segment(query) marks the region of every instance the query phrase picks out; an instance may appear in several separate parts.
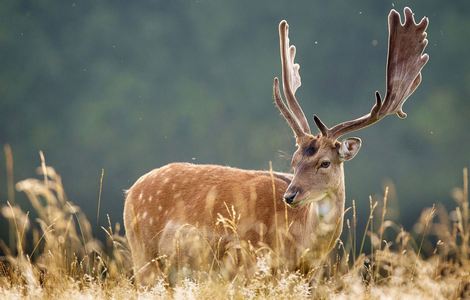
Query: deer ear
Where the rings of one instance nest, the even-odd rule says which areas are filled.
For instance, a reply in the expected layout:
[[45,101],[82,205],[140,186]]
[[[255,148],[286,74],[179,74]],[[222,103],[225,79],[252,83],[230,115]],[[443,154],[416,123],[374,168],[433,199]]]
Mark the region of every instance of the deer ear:
[[341,161],[345,161],[350,160],[355,157],[355,156],[359,151],[362,142],[360,138],[354,137],[350,138],[348,138],[342,141],[337,148],[338,153]]

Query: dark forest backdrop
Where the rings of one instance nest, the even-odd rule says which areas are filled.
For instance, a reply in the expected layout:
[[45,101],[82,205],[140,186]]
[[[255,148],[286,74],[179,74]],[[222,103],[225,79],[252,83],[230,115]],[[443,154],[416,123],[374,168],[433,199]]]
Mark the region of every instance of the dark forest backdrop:
[[[369,205],[368,195],[381,195],[385,184],[393,184],[397,192],[391,203],[397,210],[398,221],[409,226],[414,222],[423,208],[437,201],[452,206],[451,188],[461,185],[461,169],[469,165],[470,93],[470,1],[309,1],[259,1],[175,0],[171,1],[0,1],[0,145],[11,144],[14,156],[16,181],[33,176],[39,163],[38,150],[44,150],[47,162],[61,174],[70,199],[82,207],[92,220],[96,213],[100,174],[103,167],[105,172],[101,209],[102,223],[107,212],[115,222],[121,219],[124,191],[144,172],[173,161],[225,164],[238,167],[267,169],[271,160],[276,170],[288,171],[290,154],[295,150],[291,131],[272,103],[272,78],[280,74],[277,25],[281,19],[287,19],[290,25],[291,42],[297,46],[303,84],[297,95],[309,119],[315,112],[329,125],[361,115],[369,110],[374,101],[373,92],[384,89],[387,36],[387,14],[392,7],[402,12],[404,5],[410,5],[418,18],[428,16],[430,20],[428,31],[430,61],[423,71],[423,82],[418,90],[405,104],[406,120],[390,117],[375,126],[357,133],[364,141],[360,154],[345,166],[348,206],[355,198],[364,218]],[[3,206],[7,199],[4,155],[0,160],[0,200]],[[18,193],[16,201],[27,207],[26,200]],[[3,234],[6,222],[0,218]]]

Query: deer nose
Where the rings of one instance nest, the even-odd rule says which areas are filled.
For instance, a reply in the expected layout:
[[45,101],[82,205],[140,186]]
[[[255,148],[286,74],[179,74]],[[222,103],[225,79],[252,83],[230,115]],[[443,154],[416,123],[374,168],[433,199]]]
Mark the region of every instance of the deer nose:
[[284,197],[285,202],[288,204],[292,204],[292,202],[293,202],[295,198],[298,193],[298,191],[295,191],[291,192],[286,192],[283,197]]

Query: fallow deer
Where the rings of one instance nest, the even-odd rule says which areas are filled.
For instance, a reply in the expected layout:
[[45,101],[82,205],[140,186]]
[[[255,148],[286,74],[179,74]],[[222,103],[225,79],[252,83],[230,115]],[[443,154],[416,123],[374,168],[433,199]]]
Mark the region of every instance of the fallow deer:
[[379,93],[375,92],[375,103],[370,112],[359,118],[341,123],[329,128],[315,115],[314,121],[320,132],[316,135],[312,134],[307,120],[296,98],[295,94],[301,83],[298,64],[294,62],[296,47],[289,44],[287,21],[282,20],[279,25],[280,49],[283,92],[286,102],[281,96],[278,77],[274,78],[273,89],[274,102],[294,133],[297,148],[291,160],[293,174],[264,171],[246,170],[216,165],[199,165],[187,163],[173,163],[151,171],[143,176],[128,190],[124,210],[124,222],[137,278],[141,282],[148,282],[157,269],[155,259],[160,255],[172,255],[174,238],[184,226],[191,226],[204,233],[209,244],[228,234],[225,227],[216,224],[221,217],[228,217],[232,208],[238,215],[236,233],[239,240],[247,241],[255,246],[263,243],[276,248],[280,241],[275,232],[285,227],[285,240],[294,251],[289,253],[297,257],[308,251],[311,258],[321,258],[331,251],[342,231],[345,202],[345,191],[343,163],[355,157],[361,146],[361,139],[353,137],[338,141],[341,136],[374,124],[389,115],[395,114],[401,118],[407,117],[402,108],[405,101],[415,90],[421,82],[421,71],[429,57],[423,52],[427,44],[426,33],[428,22],[426,17],[416,24],[411,8],[405,7],[404,12],[404,23],[397,11],[391,10],[388,17],[388,54],[386,72],[386,90],[384,99]]

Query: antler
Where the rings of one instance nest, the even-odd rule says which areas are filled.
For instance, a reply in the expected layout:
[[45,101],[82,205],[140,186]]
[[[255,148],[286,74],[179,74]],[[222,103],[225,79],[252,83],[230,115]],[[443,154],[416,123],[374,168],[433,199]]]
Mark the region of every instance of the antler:
[[396,11],[392,9],[388,15],[389,37],[387,66],[386,81],[386,92],[384,101],[377,90],[375,94],[376,102],[369,113],[357,119],[341,123],[329,129],[323,124],[317,116],[313,117],[322,134],[335,139],[347,133],[361,129],[376,123],[387,115],[396,114],[401,118],[405,118],[407,114],[403,112],[402,107],[407,98],[413,93],[421,82],[421,70],[428,61],[429,56],[423,52],[428,42],[425,31],[428,25],[428,18],[425,17],[417,24],[414,19],[413,13],[410,8],[405,7],[404,12],[404,24],[401,23],[400,14]]
[[280,94],[278,77],[274,78],[273,91],[274,100],[276,105],[293,130],[297,138],[310,133],[310,128],[307,120],[295,96],[295,92],[301,86],[301,78],[299,72],[300,66],[294,62],[296,51],[296,49],[294,45],[289,46],[288,29],[288,23],[284,20],[279,23],[280,51],[281,55],[282,73],[283,92],[287,102],[287,106]]

